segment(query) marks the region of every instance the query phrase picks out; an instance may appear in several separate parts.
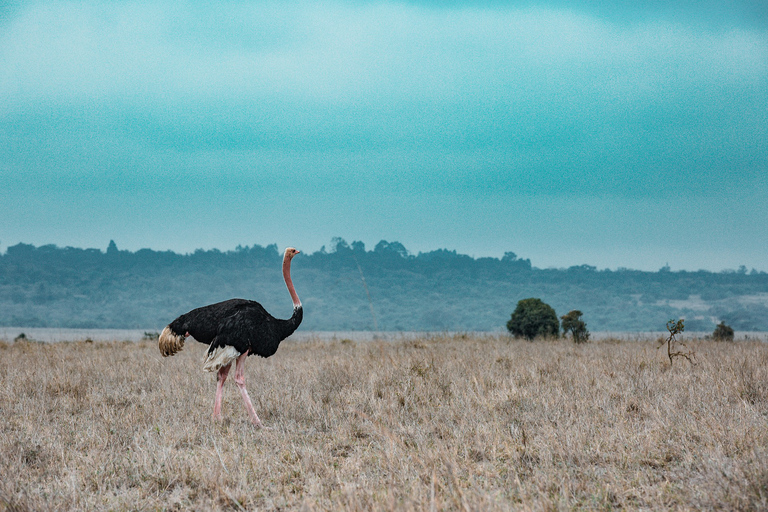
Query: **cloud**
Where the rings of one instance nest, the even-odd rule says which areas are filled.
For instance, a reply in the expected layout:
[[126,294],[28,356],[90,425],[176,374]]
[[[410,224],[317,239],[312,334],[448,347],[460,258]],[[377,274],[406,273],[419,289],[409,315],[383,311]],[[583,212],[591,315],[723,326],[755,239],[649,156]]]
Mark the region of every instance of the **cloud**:
[[[748,24],[702,25],[694,20],[711,17],[712,9],[679,3],[683,19],[649,3],[633,9],[628,2],[610,12],[591,2],[578,10],[553,1],[546,4],[455,2],[443,8],[429,2],[292,3],[264,2],[220,2],[203,6],[182,3],[38,2],[13,9],[0,38],[1,140],[8,148],[2,158],[6,170],[24,165],[49,173],[110,175],[109,169],[131,169],[139,181],[153,162],[168,174],[213,172],[210,163],[242,173],[239,159],[274,162],[274,167],[262,166],[262,176],[294,169],[313,179],[380,182],[382,175],[405,186],[537,191],[635,195],[653,194],[682,182],[693,193],[709,194],[739,186],[765,186],[768,88],[768,31]],[[736,11],[761,10],[756,3],[742,2]],[[729,171],[739,173],[740,183],[728,179]],[[328,165],[312,166],[324,154]]]
[[682,0],[663,2],[656,0],[618,0],[610,2],[599,0],[584,0],[577,2],[567,0],[404,0],[407,4],[436,9],[453,9],[468,8],[491,9],[521,9],[534,7],[572,11],[616,23],[632,23],[651,20],[663,20],[703,25],[710,27],[765,27],[768,22],[768,5],[759,0],[737,0],[726,2],[720,2],[716,0]]
[[449,100],[494,96],[510,102],[517,91],[526,100],[534,93],[549,94],[573,87],[568,78],[593,78],[602,87],[622,95],[628,88],[657,92],[659,82],[687,78],[686,82],[755,75],[764,77],[759,66],[766,61],[765,33],[745,30],[703,31],[664,21],[631,25],[618,25],[571,11],[534,8],[495,10],[478,9],[434,10],[399,4],[378,3],[360,6],[342,3],[317,6],[308,3],[285,6],[264,2],[251,4],[225,3],[222,10],[214,8],[181,10],[174,4],[125,3],[114,6],[58,3],[36,4],[14,20],[3,38],[4,91],[19,95],[120,96],[163,103],[200,100],[249,101],[254,99],[311,100],[364,106],[414,98]]

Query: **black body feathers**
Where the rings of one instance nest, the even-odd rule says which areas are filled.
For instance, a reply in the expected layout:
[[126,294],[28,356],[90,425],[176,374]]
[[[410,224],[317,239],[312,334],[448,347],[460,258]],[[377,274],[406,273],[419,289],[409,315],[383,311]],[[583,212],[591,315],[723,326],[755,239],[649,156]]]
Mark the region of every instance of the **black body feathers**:
[[293,314],[288,320],[277,319],[268,313],[258,302],[244,299],[232,299],[198,308],[180,316],[168,325],[175,334],[183,336],[187,333],[200,342],[210,345],[209,354],[218,347],[229,346],[233,347],[242,354],[249,350],[249,355],[256,354],[263,357],[269,357],[275,353],[281,341],[288,337],[297,329],[303,318],[303,311],[301,305],[295,306]]

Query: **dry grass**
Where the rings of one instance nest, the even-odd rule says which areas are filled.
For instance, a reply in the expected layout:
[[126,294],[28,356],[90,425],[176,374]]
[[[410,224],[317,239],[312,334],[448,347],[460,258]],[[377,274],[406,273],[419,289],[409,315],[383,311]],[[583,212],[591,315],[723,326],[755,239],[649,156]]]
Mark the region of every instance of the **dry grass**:
[[320,342],[286,343],[268,360],[249,358],[246,373],[250,392],[261,419],[275,430],[252,429],[233,382],[225,388],[223,424],[211,423],[214,377],[200,371],[204,346],[190,342],[180,355],[163,360],[154,343],[0,343],[0,404],[3,420],[0,435],[0,510],[117,510],[208,509],[407,510],[706,509],[743,510],[768,509],[768,344],[693,342],[699,365],[680,364],[671,369],[665,354],[649,342],[600,342],[577,346],[569,342],[529,342],[459,336],[393,343]]

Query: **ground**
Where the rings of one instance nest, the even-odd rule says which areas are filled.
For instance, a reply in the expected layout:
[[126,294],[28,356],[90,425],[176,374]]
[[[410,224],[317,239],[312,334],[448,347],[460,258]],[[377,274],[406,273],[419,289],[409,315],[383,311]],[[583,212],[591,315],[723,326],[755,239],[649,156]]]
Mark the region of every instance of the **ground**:
[[211,421],[216,377],[200,370],[205,347],[190,341],[178,356],[162,358],[154,342],[84,342],[43,344],[26,341],[0,343],[0,409],[0,510],[288,510],[435,510],[710,509],[745,510],[768,509],[768,344],[757,342],[720,343],[692,340],[687,345],[696,352],[695,366],[678,357],[672,366],[655,342],[605,340],[577,346],[567,340],[526,342],[499,336],[456,335],[387,342],[323,341],[285,342],[273,358],[248,357],[245,380],[259,417],[272,431],[252,427],[234,382],[226,383],[222,423]]

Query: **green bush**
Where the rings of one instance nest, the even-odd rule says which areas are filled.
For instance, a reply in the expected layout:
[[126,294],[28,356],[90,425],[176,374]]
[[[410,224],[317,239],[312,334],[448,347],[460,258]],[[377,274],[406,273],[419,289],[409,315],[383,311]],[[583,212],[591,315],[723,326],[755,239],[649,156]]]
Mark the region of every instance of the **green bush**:
[[507,328],[515,337],[523,337],[532,341],[535,337],[557,337],[559,333],[559,322],[555,310],[550,306],[537,298],[527,298],[519,301],[516,308],[507,324]]
[[734,341],[734,329],[722,322],[717,325],[713,333],[712,337],[717,341]]
[[570,332],[575,343],[584,343],[588,341],[590,335],[585,322],[581,320],[582,312],[578,310],[573,310],[561,317],[563,334],[565,336]]

